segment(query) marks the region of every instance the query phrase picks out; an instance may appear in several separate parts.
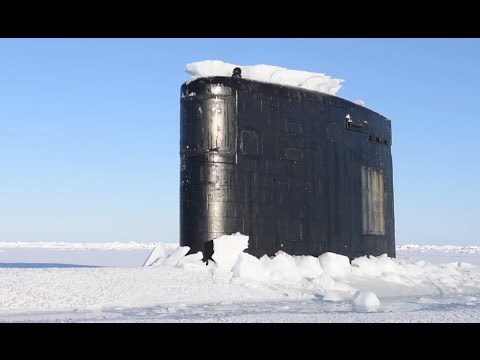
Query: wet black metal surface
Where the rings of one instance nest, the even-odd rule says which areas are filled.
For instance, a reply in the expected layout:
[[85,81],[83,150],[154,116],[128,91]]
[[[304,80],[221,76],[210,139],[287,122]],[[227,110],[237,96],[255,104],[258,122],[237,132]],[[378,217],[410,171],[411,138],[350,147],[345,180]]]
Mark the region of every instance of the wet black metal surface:
[[[250,236],[248,252],[256,256],[271,255],[280,250],[293,255],[318,255],[329,250],[352,257],[368,254],[395,256],[393,186],[391,147],[391,121],[377,113],[344,99],[318,92],[230,77],[202,78],[183,84],[181,88],[181,133],[180,244],[190,246],[192,252],[201,251],[205,253],[205,244],[216,237],[237,232]],[[207,256],[212,254],[211,241],[207,246]]]

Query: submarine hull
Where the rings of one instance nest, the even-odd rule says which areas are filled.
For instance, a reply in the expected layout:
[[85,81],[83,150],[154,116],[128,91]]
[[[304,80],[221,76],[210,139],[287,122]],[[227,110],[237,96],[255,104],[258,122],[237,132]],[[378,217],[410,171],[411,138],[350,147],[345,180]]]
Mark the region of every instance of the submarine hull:
[[239,232],[249,236],[249,246],[246,251],[255,256],[272,255],[281,250],[293,255],[319,255],[328,251],[345,255],[352,258],[364,255],[387,255],[395,258],[394,212],[391,121],[370,109],[331,95],[297,88],[228,77],[207,77],[187,82],[181,86],[180,145],[181,166],[180,187],[180,246],[190,246],[192,253],[202,251],[207,259],[213,252],[212,240],[222,235]]

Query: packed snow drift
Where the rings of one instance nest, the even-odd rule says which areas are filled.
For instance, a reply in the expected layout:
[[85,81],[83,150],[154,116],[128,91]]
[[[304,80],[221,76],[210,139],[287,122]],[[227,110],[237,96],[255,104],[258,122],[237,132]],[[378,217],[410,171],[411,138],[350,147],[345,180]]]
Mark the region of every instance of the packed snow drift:
[[[145,321],[168,322],[174,321],[201,322],[220,321],[239,322],[341,322],[364,321],[368,322],[443,321],[480,322],[480,267],[461,261],[450,261],[440,265],[408,255],[418,255],[412,249],[397,259],[381,256],[363,256],[351,261],[342,255],[327,253],[318,256],[292,256],[280,250],[274,257],[256,258],[244,252],[248,245],[248,237],[239,233],[215,239],[213,260],[203,263],[201,253],[187,255],[189,248],[171,244],[160,244],[144,249],[144,266],[135,268],[105,267],[81,268],[0,268],[0,321]],[[479,255],[467,253],[472,256],[478,261]]]
[[[279,250],[274,257],[265,256],[258,258],[243,252],[248,246],[248,236],[238,233],[224,236],[214,240],[214,255],[208,265],[203,265],[201,253],[195,256],[195,260],[188,263],[198,262],[198,268],[215,273],[222,272],[228,274],[234,280],[245,282],[253,281],[257,282],[302,284],[315,290],[316,294],[332,296],[346,300],[352,300],[364,307],[380,305],[376,296],[434,295],[462,293],[474,293],[480,290],[480,269],[476,266],[461,262],[453,262],[446,264],[435,265],[423,260],[402,260],[390,258],[385,255],[379,256],[363,256],[350,261],[347,256],[326,252],[318,257],[308,256],[292,256]],[[165,251],[160,251],[161,256],[148,266],[183,266],[181,260],[190,248],[180,247],[168,256]],[[157,246],[151,253],[157,252]]]
[[341,89],[343,80],[334,78],[325,74],[289,69],[281,67],[269,65],[259,65],[247,66],[228,63],[217,60],[207,60],[191,63],[186,65],[185,71],[194,78],[216,76],[232,76],[233,69],[237,67],[241,68],[241,72],[242,78],[263,82],[296,87],[325,93],[335,95]]

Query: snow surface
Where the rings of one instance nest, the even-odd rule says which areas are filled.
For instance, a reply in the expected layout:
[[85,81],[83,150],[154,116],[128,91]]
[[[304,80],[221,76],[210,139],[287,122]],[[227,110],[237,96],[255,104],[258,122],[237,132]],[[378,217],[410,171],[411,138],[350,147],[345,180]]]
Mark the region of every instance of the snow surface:
[[[480,252],[456,252],[470,247],[433,247],[409,246],[407,251],[397,249],[397,260],[386,256],[357,258],[350,263],[340,255],[329,253],[317,257],[307,256],[292,256],[280,251],[273,259],[266,256],[259,259],[237,250],[245,245],[245,237],[238,234],[224,239],[219,243],[230,241],[237,249],[234,265],[219,266],[215,262],[203,263],[201,253],[185,256],[186,249],[173,244],[162,244],[164,252],[157,250],[158,259],[152,254],[149,266],[142,268],[142,262],[135,268],[120,267],[66,268],[32,268],[0,267],[0,321],[163,322],[419,322],[480,322],[480,268],[464,261],[480,262]],[[32,261],[39,261],[38,254],[47,251],[63,254],[123,254],[127,267],[130,254],[143,250],[144,261],[153,250],[152,246],[121,251],[92,249],[80,251],[75,244],[75,251],[38,248],[3,248],[1,263],[11,251],[24,252],[30,255]],[[425,254],[445,262],[439,265],[418,257]],[[233,256],[229,253],[229,265]]]
[[428,251],[446,253],[465,253],[480,254],[480,246],[473,246],[451,245],[424,245],[408,244],[406,245],[397,246],[397,251],[412,252],[423,252]]
[[242,78],[264,82],[297,87],[309,90],[317,91],[334,95],[341,89],[343,80],[334,78],[323,73],[319,73],[288,69],[283,67],[268,65],[259,65],[247,66],[228,63],[217,60],[207,60],[191,63],[186,65],[185,71],[194,78],[216,76],[231,76],[234,68],[237,67],[241,68],[242,74]]
[[[90,243],[49,242],[0,242],[0,250],[16,248],[41,249],[75,250],[120,250],[143,249],[154,249],[155,243],[128,242],[124,243],[120,242]],[[171,248],[175,248],[179,245],[175,243],[164,243],[164,246]]]

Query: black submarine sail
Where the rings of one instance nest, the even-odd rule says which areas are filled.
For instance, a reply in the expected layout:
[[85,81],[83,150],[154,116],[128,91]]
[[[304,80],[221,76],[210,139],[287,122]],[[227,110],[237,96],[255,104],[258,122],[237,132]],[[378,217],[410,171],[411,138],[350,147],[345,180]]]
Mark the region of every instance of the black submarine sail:
[[212,240],[222,235],[239,232],[250,237],[247,252],[255,256],[272,255],[281,250],[293,255],[318,255],[330,251],[350,257],[386,254],[395,258],[393,175],[391,148],[392,140],[391,121],[378,113],[339,97],[315,91],[245,79],[241,77],[241,70],[236,68],[233,76],[202,77],[181,85],[180,146],[181,165],[180,188],[180,245],[190,247],[192,252],[203,251],[206,260],[212,255],[213,247]]

